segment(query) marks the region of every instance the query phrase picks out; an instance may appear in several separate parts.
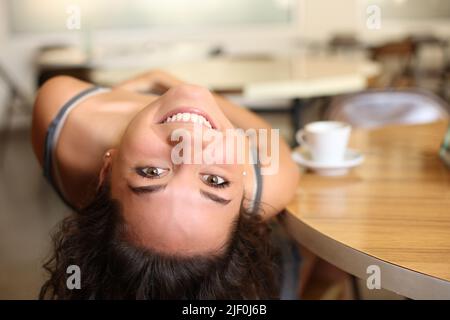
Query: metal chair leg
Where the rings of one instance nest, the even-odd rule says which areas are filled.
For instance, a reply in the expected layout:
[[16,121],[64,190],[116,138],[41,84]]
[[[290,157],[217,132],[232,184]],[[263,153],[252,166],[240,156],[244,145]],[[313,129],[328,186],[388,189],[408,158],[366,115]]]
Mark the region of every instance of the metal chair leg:
[[361,294],[358,283],[358,278],[353,275],[350,275],[352,288],[353,294],[355,300],[361,300]]

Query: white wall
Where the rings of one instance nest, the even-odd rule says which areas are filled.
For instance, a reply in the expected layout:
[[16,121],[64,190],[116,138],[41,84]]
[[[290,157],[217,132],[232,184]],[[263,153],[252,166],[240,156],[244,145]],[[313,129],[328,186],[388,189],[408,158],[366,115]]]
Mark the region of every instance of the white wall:
[[342,33],[354,32],[358,28],[357,13],[357,8],[356,4],[358,0],[340,0],[336,1],[322,0],[305,0],[300,1],[299,12],[301,34],[307,39],[313,41],[325,41],[329,39],[331,35],[337,32]]
[[412,33],[434,34],[449,38],[450,36],[450,21],[429,21],[393,22],[385,19],[381,10],[381,29],[367,29],[366,22],[369,15],[366,13],[367,5],[367,1],[359,0],[299,0],[304,5],[300,7],[300,16],[304,18],[300,26],[302,34],[308,39],[315,41],[327,41],[333,34],[340,33],[353,33],[359,36],[360,40],[370,43],[376,43],[392,39],[396,39]]
[[[6,27],[6,19],[5,15],[6,13],[4,9],[4,3],[2,0],[0,3],[0,63],[2,63],[3,59],[3,53],[6,49],[6,36],[7,32]],[[6,87],[5,83],[1,80],[0,81],[0,120],[1,122],[3,112],[5,108],[6,98],[7,98]]]

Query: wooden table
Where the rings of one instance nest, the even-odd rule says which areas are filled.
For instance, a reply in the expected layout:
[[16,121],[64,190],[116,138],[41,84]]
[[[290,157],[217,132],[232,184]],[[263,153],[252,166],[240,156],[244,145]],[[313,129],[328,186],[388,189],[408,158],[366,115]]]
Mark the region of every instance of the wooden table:
[[424,125],[387,127],[373,130],[354,130],[351,139],[351,147],[362,151],[367,160],[345,177],[322,177],[307,172],[302,175],[295,199],[287,206],[288,211],[282,218],[288,230],[299,242],[317,255],[342,269],[363,279],[368,279],[367,267],[371,265],[379,266],[381,273],[381,287],[413,299],[450,299],[450,170],[439,158],[438,151],[448,125],[440,122]]

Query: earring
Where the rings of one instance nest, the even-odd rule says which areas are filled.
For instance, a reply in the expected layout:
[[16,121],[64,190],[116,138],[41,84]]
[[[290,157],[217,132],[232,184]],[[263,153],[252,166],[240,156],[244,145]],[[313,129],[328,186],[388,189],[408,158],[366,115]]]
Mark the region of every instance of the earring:
[[245,171],[244,170],[242,174],[245,176],[247,175],[247,172]]
[[109,158],[110,156],[111,158],[111,154],[108,150],[108,152],[106,152],[105,157]]

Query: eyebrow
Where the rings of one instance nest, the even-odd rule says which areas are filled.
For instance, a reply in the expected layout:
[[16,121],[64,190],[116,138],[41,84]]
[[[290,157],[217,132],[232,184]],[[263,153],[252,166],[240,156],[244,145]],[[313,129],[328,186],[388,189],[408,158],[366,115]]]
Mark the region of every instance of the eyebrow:
[[138,195],[149,193],[153,193],[164,190],[167,185],[165,184],[161,184],[159,185],[152,185],[136,187],[129,185],[128,186],[130,190],[134,193]]
[[209,192],[208,191],[200,190],[200,194],[204,197],[208,199],[216,202],[222,205],[226,205],[230,203],[232,201],[223,198],[219,196]]
[[[128,186],[131,191],[136,194],[139,195],[158,192],[162,191],[166,188],[167,184],[162,184],[158,185],[152,185],[136,187],[129,185]],[[227,205],[232,201],[221,197],[217,195],[204,190],[200,190],[200,194],[205,198],[213,201],[222,205]]]

